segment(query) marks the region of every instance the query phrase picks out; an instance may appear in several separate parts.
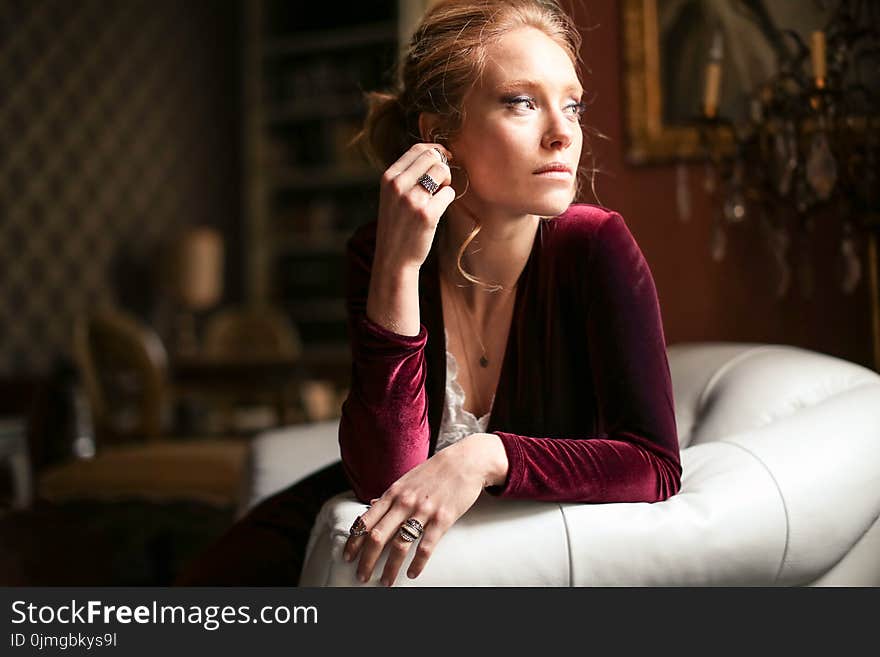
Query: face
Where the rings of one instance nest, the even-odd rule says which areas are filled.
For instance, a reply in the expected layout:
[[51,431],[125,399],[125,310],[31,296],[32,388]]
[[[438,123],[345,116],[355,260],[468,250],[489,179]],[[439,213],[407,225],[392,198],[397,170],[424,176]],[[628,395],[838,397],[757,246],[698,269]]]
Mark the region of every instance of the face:
[[[553,40],[537,29],[526,27],[512,31],[487,50],[487,64],[484,75],[464,99],[465,116],[460,134],[449,144],[457,163],[466,170],[470,183],[464,199],[473,211],[486,214],[555,216],[563,212],[573,200],[583,137],[580,124],[583,107],[581,100],[583,92],[572,63],[565,51]],[[535,173],[553,162],[568,168],[568,172]],[[463,179],[452,183],[460,195],[464,190]]]

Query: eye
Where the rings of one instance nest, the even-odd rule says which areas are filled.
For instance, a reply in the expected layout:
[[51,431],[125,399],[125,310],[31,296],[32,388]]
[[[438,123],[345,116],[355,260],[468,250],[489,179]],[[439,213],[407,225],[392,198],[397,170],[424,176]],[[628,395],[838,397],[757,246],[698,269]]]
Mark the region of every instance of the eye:
[[581,101],[570,104],[567,108],[575,110],[572,112],[573,116],[582,117],[586,110],[586,102]]
[[515,97],[507,97],[503,99],[504,103],[512,107],[521,106],[526,103],[530,106],[529,109],[534,108],[535,104],[534,98],[527,96],[517,96]]

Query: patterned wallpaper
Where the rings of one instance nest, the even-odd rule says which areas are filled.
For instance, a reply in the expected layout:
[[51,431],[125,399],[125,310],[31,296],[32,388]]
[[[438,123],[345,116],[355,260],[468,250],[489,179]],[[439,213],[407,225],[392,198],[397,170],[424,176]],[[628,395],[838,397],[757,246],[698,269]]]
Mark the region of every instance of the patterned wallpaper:
[[0,375],[45,373],[59,354],[67,353],[73,318],[93,305],[112,300],[143,306],[141,315],[151,313],[156,290],[150,288],[160,249],[186,223],[212,223],[234,235],[238,221],[238,4],[221,0],[0,0]]

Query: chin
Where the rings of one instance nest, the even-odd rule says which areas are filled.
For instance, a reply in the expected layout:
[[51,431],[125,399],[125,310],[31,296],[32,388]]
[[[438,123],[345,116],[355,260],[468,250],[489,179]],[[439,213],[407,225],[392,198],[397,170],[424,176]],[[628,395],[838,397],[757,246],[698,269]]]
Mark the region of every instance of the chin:
[[528,213],[544,217],[554,217],[561,214],[566,211],[574,200],[573,192],[568,192],[564,194],[555,194],[542,199],[538,203],[533,203],[531,208]]

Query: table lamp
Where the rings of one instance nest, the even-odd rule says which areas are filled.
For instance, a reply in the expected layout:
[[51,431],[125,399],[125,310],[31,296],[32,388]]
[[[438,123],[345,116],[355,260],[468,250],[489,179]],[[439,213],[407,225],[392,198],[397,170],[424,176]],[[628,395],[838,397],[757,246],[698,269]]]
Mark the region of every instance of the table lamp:
[[181,236],[175,248],[175,267],[174,286],[176,301],[179,307],[176,335],[176,349],[179,354],[194,354],[198,352],[198,340],[196,332],[196,314],[209,309],[220,301],[223,289],[224,251],[223,240],[217,229],[201,226],[186,229]]

